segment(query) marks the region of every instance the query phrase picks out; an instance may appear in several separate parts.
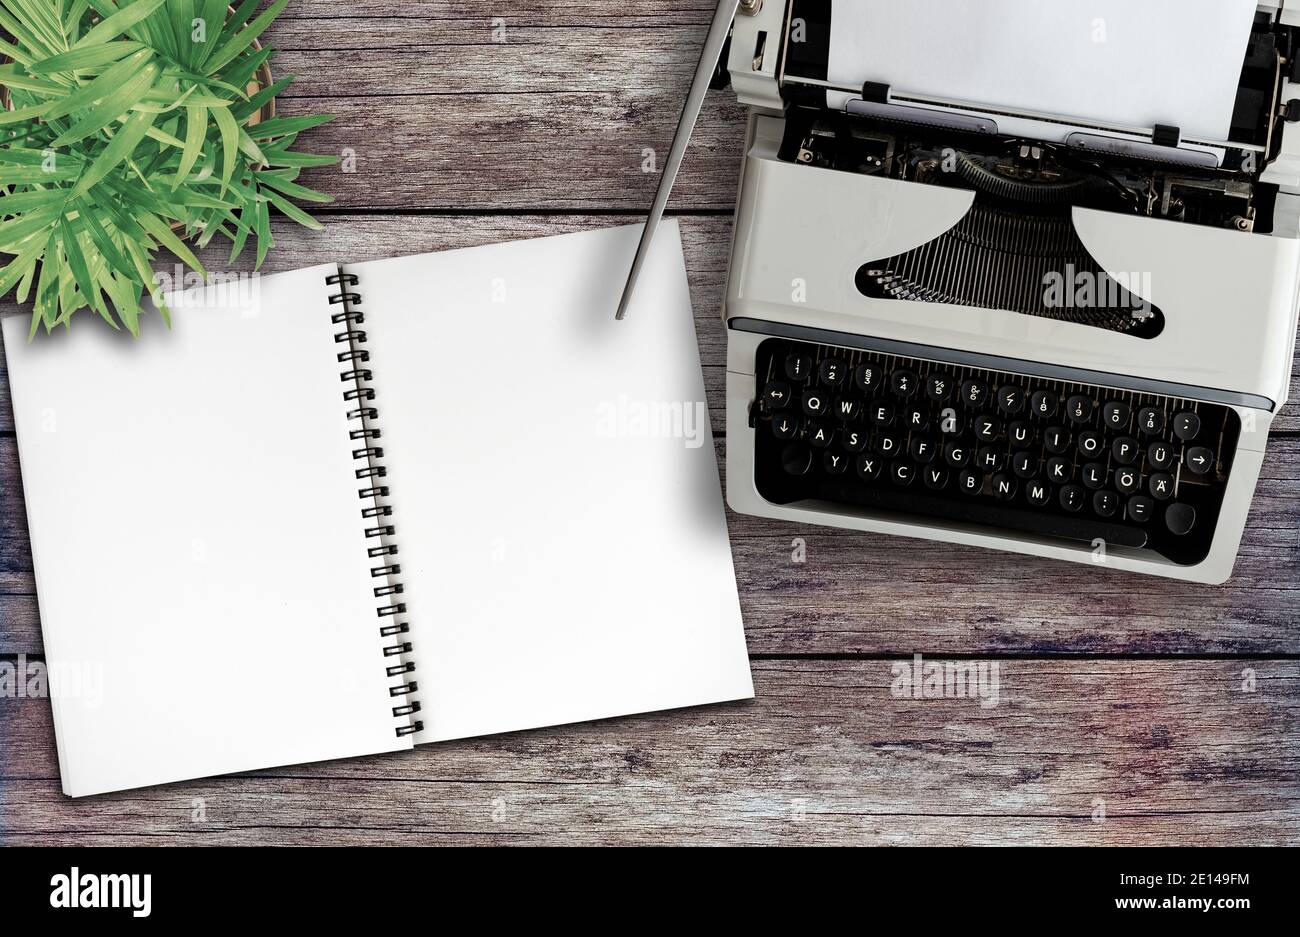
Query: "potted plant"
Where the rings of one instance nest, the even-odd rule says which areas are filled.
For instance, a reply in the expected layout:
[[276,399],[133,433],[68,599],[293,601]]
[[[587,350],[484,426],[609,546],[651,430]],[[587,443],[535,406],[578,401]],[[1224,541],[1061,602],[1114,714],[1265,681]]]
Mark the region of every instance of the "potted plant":
[[202,248],[219,234],[232,242],[231,263],[251,242],[259,268],[273,243],[269,224],[272,209],[316,230],[321,225],[294,202],[328,202],[331,198],[296,182],[302,168],[334,164],[339,158],[293,151],[298,133],[332,119],[329,115],[274,117],[273,100],[293,79],[271,80],[268,64],[274,50],[257,42],[289,1],[276,0],[258,14],[259,0],[228,7],[227,0],[0,0],[0,53],[8,59],[0,74],[7,98],[0,119],[0,299],[15,290],[18,301],[33,303],[32,332],[67,324],[80,309],[92,309],[111,325],[138,334],[142,295],[148,291],[165,319],[169,316],[151,270],[156,250],[166,247],[203,278],[208,276],[186,241]]

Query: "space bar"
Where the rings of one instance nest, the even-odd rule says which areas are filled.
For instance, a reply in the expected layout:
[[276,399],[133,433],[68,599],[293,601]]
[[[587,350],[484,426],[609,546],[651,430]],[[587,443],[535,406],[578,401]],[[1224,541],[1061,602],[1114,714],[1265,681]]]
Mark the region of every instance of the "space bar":
[[1111,546],[1144,548],[1148,540],[1146,532],[1139,528],[1088,519],[1006,510],[978,503],[962,504],[949,500],[918,495],[903,491],[892,492],[845,486],[827,486],[834,489],[837,496],[833,500],[845,501],[892,512],[920,515],[942,519],[1024,532],[1045,537],[1063,539],[1091,544],[1100,540]]

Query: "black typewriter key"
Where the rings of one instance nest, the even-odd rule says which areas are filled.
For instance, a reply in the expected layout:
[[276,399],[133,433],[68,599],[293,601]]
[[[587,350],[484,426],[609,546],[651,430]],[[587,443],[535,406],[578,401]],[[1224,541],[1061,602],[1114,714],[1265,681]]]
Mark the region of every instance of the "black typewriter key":
[[1031,396],[1030,411],[1033,416],[1042,419],[1050,419],[1057,414],[1059,407],[1059,399],[1056,394],[1050,391],[1038,391]]
[[1155,510],[1154,500],[1146,496],[1138,495],[1129,499],[1126,508],[1126,515],[1128,519],[1137,523],[1145,523],[1149,521]]
[[961,398],[964,404],[973,409],[982,408],[988,399],[990,391],[988,385],[978,380],[966,380],[961,387]]
[[949,482],[950,477],[947,469],[942,467],[929,467],[923,471],[923,480],[926,487],[931,490],[936,491],[940,491],[946,488]]
[[786,441],[791,440],[797,437],[802,427],[801,421],[798,417],[782,414],[775,417],[772,422],[773,435],[779,440]]
[[1194,528],[1196,521],[1196,509],[1188,504],[1175,503],[1166,510],[1165,520],[1168,530],[1176,536],[1185,536]]
[[827,451],[823,457],[823,466],[828,475],[837,476],[842,475],[847,472],[850,462],[850,456],[841,452]]
[[881,383],[881,372],[879,366],[872,364],[863,364],[854,371],[854,381],[857,387],[867,394],[872,394]]
[[1095,457],[1101,455],[1105,450],[1105,439],[1101,434],[1094,431],[1085,431],[1079,435],[1077,444],[1079,452],[1086,457]]
[[1091,399],[1082,395],[1074,395],[1067,400],[1066,411],[1068,418],[1076,424],[1085,424],[1090,423],[1095,405]]
[[929,440],[922,437],[914,437],[909,447],[909,454],[915,462],[921,465],[928,465],[934,461],[938,454],[935,444]]
[[1044,433],[1044,444],[1047,451],[1054,455],[1063,455],[1069,451],[1072,440],[1070,432],[1060,426],[1051,426]]
[[849,452],[853,454],[857,454],[863,452],[866,448],[868,441],[868,436],[865,432],[854,430],[848,430],[843,433],[841,441],[844,448]]
[[785,447],[782,453],[782,464],[786,473],[792,476],[804,476],[810,471],[812,463],[812,451],[805,445],[796,443]]
[[763,396],[764,403],[772,410],[780,410],[788,406],[792,398],[790,388],[787,384],[779,382],[771,382],[766,386]]
[[1011,461],[1012,472],[1022,479],[1030,479],[1037,475],[1040,465],[1040,459],[1035,454],[1025,451],[1019,451],[1014,454]]
[[1147,456],[1150,466],[1157,470],[1167,470],[1174,464],[1175,456],[1173,449],[1168,443],[1158,441],[1153,443],[1148,447]]
[[976,456],[975,466],[985,472],[990,473],[1000,471],[1005,464],[1005,455],[1001,450],[986,446],[980,449]]
[[901,369],[894,372],[890,378],[890,389],[897,396],[903,399],[909,399],[917,393],[920,381],[917,375],[909,370]]
[[882,435],[876,438],[874,449],[877,453],[886,457],[892,457],[896,456],[902,452],[902,445],[896,437],[886,435]]
[[1114,517],[1119,508],[1120,502],[1119,496],[1113,492],[1103,490],[1094,493],[1092,503],[1094,513],[1103,518],[1108,519]]
[[785,360],[785,374],[792,382],[801,383],[806,382],[810,376],[813,366],[812,358],[806,355],[792,354]]
[[1138,428],[1141,433],[1148,436],[1160,436],[1164,431],[1166,423],[1164,414],[1161,410],[1150,407],[1146,407],[1139,410],[1137,422]]
[[897,487],[908,487],[914,482],[916,475],[916,470],[914,466],[909,463],[903,462],[896,462],[891,466],[890,473],[891,480]]
[[1138,470],[1127,468],[1116,469],[1114,476],[1114,487],[1122,494],[1127,496],[1136,495],[1142,488],[1142,478]]
[[829,410],[830,402],[826,394],[816,390],[805,390],[802,396],[802,409],[807,416],[814,417],[822,416]]
[[911,408],[904,411],[904,428],[913,432],[923,432],[929,429],[930,419],[928,411],[920,408]]
[[1114,460],[1121,465],[1132,465],[1140,459],[1142,452],[1137,441],[1129,437],[1119,437],[1113,443],[1111,449]]
[[835,359],[828,359],[821,362],[818,369],[818,376],[821,383],[827,386],[837,388],[843,384],[846,376],[846,367],[843,362]]
[[1035,434],[1033,426],[1027,422],[1023,421],[1015,421],[1010,426],[1008,432],[1008,437],[1012,444],[1016,446],[1028,446],[1033,439]]
[[1026,403],[1024,391],[1017,387],[1008,385],[1000,388],[997,395],[999,409],[1008,416],[1015,416],[1023,412]]
[[1188,471],[1197,476],[1204,476],[1211,472],[1215,465],[1215,453],[1211,449],[1204,447],[1193,447],[1188,449],[1184,457],[1184,463]]
[[1158,501],[1166,501],[1171,499],[1175,494],[1173,477],[1167,473],[1160,472],[1152,475],[1148,481],[1148,493]]
[[1049,481],[1055,484],[1065,484],[1073,479],[1073,464],[1068,460],[1056,456],[1048,461],[1046,474]]
[[1039,480],[1033,480],[1028,482],[1026,489],[1026,498],[1031,505],[1035,507],[1044,507],[1050,502],[1052,493],[1051,487],[1045,483]]
[[993,494],[998,500],[1009,501],[1015,497],[1019,489],[1019,481],[1012,475],[1001,473],[993,477]]
[[998,440],[1002,434],[1002,422],[996,417],[985,415],[977,417],[974,424],[976,436],[983,442],[992,442]]
[[1184,442],[1194,441],[1199,435],[1201,430],[1201,419],[1195,412],[1182,412],[1175,416],[1172,424],[1175,435]]
[[892,426],[894,421],[895,413],[893,406],[887,403],[877,401],[869,405],[868,412],[868,416],[871,422],[877,427],[884,428]]
[[967,495],[974,496],[981,494],[984,486],[984,480],[985,476],[982,473],[974,471],[964,471],[960,473],[958,480],[958,487],[961,492]]
[[1120,402],[1110,402],[1104,405],[1102,412],[1103,424],[1112,429],[1122,429],[1127,428],[1131,417],[1131,409],[1127,404]]
[[837,398],[832,406],[831,411],[832,416],[842,421],[849,422],[856,420],[860,414],[861,410],[861,404],[856,400],[844,398]]
[[814,422],[810,422],[807,427],[807,438],[809,443],[814,447],[820,449],[828,448],[831,444],[833,440],[834,434],[832,429],[822,424]]
[[967,445],[960,443],[948,443],[944,449],[944,461],[951,467],[957,469],[963,468],[969,464],[971,457],[971,450]]
[[859,457],[855,466],[856,473],[863,481],[875,481],[880,479],[883,469],[883,461],[875,456],[865,455]]
[[1076,513],[1082,510],[1088,499],[1085,490],[1078,485],[1070,484],[1061,489],[1058,501],[1061,507],[1067,512]]
[[926,396],[935,403],[945,403],[951,398],[954,387],[952,379],[949,375],[940,373],[929,376],[926,381]]
[[1088,463],[1083,467],[1082,480],[1085,486],[1094,491],[1104,488],[1110,478],[1105,466],[1099,463]]

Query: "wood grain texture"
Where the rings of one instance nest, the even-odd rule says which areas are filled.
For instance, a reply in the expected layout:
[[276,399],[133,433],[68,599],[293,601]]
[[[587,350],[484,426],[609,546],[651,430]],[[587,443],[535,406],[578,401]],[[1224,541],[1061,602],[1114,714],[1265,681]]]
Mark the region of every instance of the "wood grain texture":
[[[895,698],[887,662],[765,661],[755,663],[757,701],[423,748],[400,755],[298,767],[73,801],[57,792],[47,707],[40,701],[18,703],[10,734],[0,805],[9,840],[20,843],[431,843],[845,843],[1296,844],[1300,762],[1293,731],[1300,716],[1300,664],[1254,663],[1254,693],[1243,692],[1243,665],[1230,662],[1001,662],[998,706],[985,709],[972,700],[921,701]],[[199,798],[205,819],[194,821]]]
[[[424,748],[409,755],[291,768],[73,802],[61,795],[47,701],[0,699],[0,840],[29,843],[660,843],[1300,843],[1300,629],[1295,612],[1300,585],[1299,416],[1287,409],[1279,421],[1234,582],[1212,589],[969,549],[729,516],[759,699],[752,703]],[[304,150],[353,155],[355,170],[315,169],[305,181],[338,196],[319,235],[279,221],[267,273],[335,259],[354,261],[566,232],[636,220],[658,180],[641,169],[646,148],[665,154],[713,4],[709,0],[501,3],[296,0],[270,34],[278,73],[300,76],[279,106],[285,115],[327,109],[340,120],[302,135]],[[717,315],[729,241],[744,113],[726,94],[711,95],[676,192],[715,431],[721,436],[725,337]],[[7,380],[0,381],[0,660],[42,651]],[[999,661],[1002,699],[994,710],[963,700],[920,702],[890,696],[890,659],[915,652]],[[807,563],[790,561],[794,538],[806,540]],[[206,252],[211,270],[228,269],[222,252]],[[206,801],[206,821],[192,821],[193,799]],[[1256,692],[1241,691],[1247,669],[1255,673]]]

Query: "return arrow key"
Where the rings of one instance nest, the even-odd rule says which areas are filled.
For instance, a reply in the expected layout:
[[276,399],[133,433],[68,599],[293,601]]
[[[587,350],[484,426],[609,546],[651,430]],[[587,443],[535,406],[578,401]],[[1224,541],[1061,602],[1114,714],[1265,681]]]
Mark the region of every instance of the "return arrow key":
[[1213,451],[1204,447],[1193,447],[1186,452],[1185,463],[1188,470],[1197,476],[1204,476],[1212,470],[1215,464],[1215,455]]

